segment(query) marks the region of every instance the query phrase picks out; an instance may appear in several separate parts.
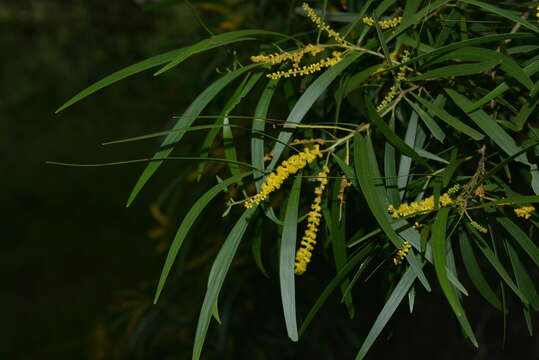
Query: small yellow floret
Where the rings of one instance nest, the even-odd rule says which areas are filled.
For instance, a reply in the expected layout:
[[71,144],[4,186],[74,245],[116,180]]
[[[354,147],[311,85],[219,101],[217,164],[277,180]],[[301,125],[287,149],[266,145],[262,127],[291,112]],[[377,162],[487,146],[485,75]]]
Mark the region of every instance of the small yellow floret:
[[407,255],[409,251],[412,246],[408,241],[404,241],[402,247],[403,245],[402,249],[398,250],[394,257],[393,258],[394,265],[398,265],[402,263],[404,259]]
[[[398,93],[399,88],[402,81],[406,80],[405,76],[406,72],[406,68],[402,66],[397,74],[394,85],[390,89],[390,90],[386,95],[382,101],[377,107],[377,111],[379,112],[389,105]],[[402,55],[401,60],[402,63],[406,62],[410,60],[410,52],[407,50],[405,50]]]
[[280,188],[284,181],[291,175],[296,173],[307,165],[311,163],[318,157],[322,157],[322,154],[319,148],[319,145],[315,145],[312,149],[307,148],[302,152],[293,156],[282,162],[280,166],[266,178],[265,181],[261,186],[261,191],[255,195],[249,198],[244,203],[245,208],[251,208],[267,198],[270,193]]
[[342,60],[342,53],[335,51],[332,53],[332,57],[328,57],[312,64],[300,67],[296,67],[285,71],[279,71],[265,75],[271,79],[278,79],[283,77],[285,78],[308,75],[320,71],[324,68],[333,66]]
[[[384,30],[396,27],[402,22],[402,17],[394,17],[396,18],[386,20],[378,21],[378,24],[382,30]],[[371,17],[364,17],[363,19],[362,17],[362,22],[370,27],[374,27],[375,25],[375,20]]]
[[283,52],[266,55],[261,55],[251,56],[251,61],[257,63],[267,63],[273,65],[279,64],[285,61],[290,60],[292,61],[294,66],[298,66],[299,63],[302,59],[305,54],[310,54],[312,57],[323,51],[323,47],[316,45],[309,44],[304,47],[298,50],[299,51],[289,52],[283,51]]
[[486,233],[488,232],[487,228],[484,227],[475,221],[470,221],[470,224],[476,229],[480,232],[482,233]]
[[536,209],[532,206],[525,206],[523,207],[514,209],[514,211],[518,217],[523,217],[521,218],[529,219],[532,215],[531,213]]
[[308,215],[308,221],[307,228],[302,239],[300,248],[297,250],[295,264],[295,274],[300,275],[305,272],[312,256],[312,250],[314,250],[314,245],[316,245],[316,240],[318,229],[322,215],[321,214],[321,205],[323,192],[328,182],[327,175],[329,173],[329,169],[326,165],[322,172],[318,173],[317,180],[320,183],[315,190],[316,196],[311,206],[311,210]]
[[340,44],[344,44],[345,40],[341,36],[340,34],[331,28],[324,22],[322,20],[315,12],[307,3],[303,3],[302,8],[306,11],[307,15],[312,22],[321,30],[326,32],[329,37],[333,38],[336,42]]
[[[393,205],[390,205],[387,210],[393,218],[398,218],[407,216],[420,214],[426,212],[431,211],[435,209],[434,202],[434,196],[431,196],[418,202],[406,203],[401,204],[398,209],[395,209]],[[439,202],[439,207],[446,207],[454,203],[448,193],[443,193],[445,194],[440,195]]]

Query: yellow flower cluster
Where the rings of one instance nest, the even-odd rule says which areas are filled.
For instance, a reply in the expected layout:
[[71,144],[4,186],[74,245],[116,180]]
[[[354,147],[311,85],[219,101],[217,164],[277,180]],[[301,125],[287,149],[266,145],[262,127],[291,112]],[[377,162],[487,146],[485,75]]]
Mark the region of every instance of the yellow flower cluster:
[[535,209],[535,207],[531,206],[525,206],[523,207],[514,209],[514,211],[518,217],[522,217],[523,218],[528,219],[532,216],[531,214]]
[[312,64],[307,65],[300,67],[294,68],[284,71],[279,71],[265,75],[271,79],[278,79],[283,77],[285,78],[308,75],[320,71],[324,68],[333,66],[342,60],[342,53],[335,51],[332,53],[332,57],[328,57]]
[[539,6],[537,6],[536,11],[537,9],[536,17],[539,17]]
[[394,264],[396,265],[400,265],[403,261],[404,259],[407,255],[409,251],[412,246],[408,241],[404,241],[406,242],[403,242],[403,246],[402,249],[398,250],[393,259]]
[[271,54],[267,55],[263,55],[251,56],[251,61],[257,63],[268,63],[272,65],[276,65],[288,60],[292,61],[294,67],[298,67],[300,62],[305,54],[310,54],[312,57],[323,51],[323,47],[316,45],[309,44],[299,50],[292,52],[285,52]]
[[[405,80],[406,67],[402,66],[398,73],[396,77],[395,84],[391,87],[389,92],[386,95],[382,101],[377,107],[377,112],[382,110],[391,103],[391,102],[398,93],[398,91],[401,82]],[[407,50],[405,50],[401,58],[401,62],[404,63],[410,60],[410,52]]]
[[322,20],[315,12],[307,3],[303,3],[302,8],[306,11],[307,15],[312,22],[321,30],[326,32],[329,37],[333,38],[336,42],[340,44],[344,44],[345,40],[341,36],[340,34],[332,29],[324,22]]
[[484,227],[475,221],[471,220],[473,221],[470,221],[470,224],[476,229],[480,232],[482,233],[486,233],[488,232],[487,228]]
[[300,275],[304,273],[311,258],[316,242],[317,233],[321,218],[321,205],[323,192],[328,182],[327,175],[329,173],[329,169],[326,165],[316,178],[320,183],[318,187],[314,190],[316,196],[311,206],[311,210],[308,215],[308,221],[307,228],[302,239],[300,248],[297,250],[295,262],[295,274]]
[[[392,204],[387,209],[393,218],[398,218],[422,213],[434,210],[435,206],[434,201],[434,196],[431,196],[418,202],[406,203],[401,204],[397,210]],[[453,201],[447,192],[439,196],[439,207],[445,207],[453,204]]]
[[459,192],[461,187],[460,184],[457,184],[455,185],[449,189],[448,188],[447,194],[451,196],[452,196],[458,193]]
[[312,149],[307,148],[302,152],[291,157],[281,163],[275,171],[268,175],[265,181],[261,186],[261,191],[255,195],[249,198],[244,203],[245,208],[251,208],[267,198],[270,193],[280,188],[283,183],[289,176],[294,174],[305,167],[306,165],[311,163],[318,157],[322,157],[322,154],[319,148],[319,145],[315,145]]
[[[401,23],[403,18],[401,17],[394,17],[396,18],[386,20],[378,21],[378,24],[382,30],[384,30],[396,27]],[[364,24],[369,25],[367,26],[374,27],[375,25],[375,20],[371,17],[364,17],[362,20]]]

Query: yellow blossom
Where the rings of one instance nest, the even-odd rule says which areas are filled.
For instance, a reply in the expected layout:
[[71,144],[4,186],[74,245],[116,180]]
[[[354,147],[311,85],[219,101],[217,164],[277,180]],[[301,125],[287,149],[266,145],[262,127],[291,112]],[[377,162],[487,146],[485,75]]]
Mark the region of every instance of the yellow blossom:
[[[434,210],[434,195],[424,199],[417,202],[407,203],[402,203],[397,210],[392,204],[387,209],[393,218],[398,218],[412,215],[416,215],[422,213]],[[454,203],[453,201],[447,192],[439,196],[439,207],[446,207]]]
[[307,15],[312,22],[321,30],[326,32],[329,37],[333,38],[336,42],[340,44],[344,44],[345,40],[341,36],[340,34],[331,28],[324,22],[322,20],[315,12],[307,3],[303,3],[302,8],[306,11]]
[[409,251],[412,246],[408,241],[404,241],[402,247],[403,245],[402,249],[398,250],[394,257],[393,256],[393,261],[395,265],[398,265],[402,263],[404,259],[407,255]]
[[296,173],[307,165],[311,163],[318,157],[322,156],[319,145],[315,145],[312,149],[307,148],[302,152],[291,157],[281,163],[274,172],[268,175],[261,187],[261,191],[255,195],[247,199],[243,205],[247,208],[251,208],[267,198],[270,193],[280,188],[284,181],[291,175]]
[[[390,90],[386,95],[382,101],[377,107],[377,111],[381,111],[388,106],[398,93],[399,87],[400,87],[400,83],[406,79],[405,77],[406,69],[405,67],[401,67],[401,68],[397,74],[394,85],[390,89]],[[410,60],[410,52],[407,50],[405,50],[401,58],[402,63],[406,62]]]
[[521,218],[529,219],[532,215],[531,213],[536,209],[532,206],[525,206],[523,207],[514,209],[514,211],[518,217],[523,217]]
[[471,220],[473,221],[470,221],[470,224],[476,229],[480,232],[482,233],[486,233],[488,232],[487,228],[486,228],[475,221]]
[[302,239],[300,248],[297,250],[295,264],[295,274],[300,275],[305,272],[310,261],[316,240],[318,229],[322,215],[321,214],[322,209],[320,205],[322,201],[322,194],[328,182],[327,175],[329,173],[329,169],[326,165],[322,172],[318,173],[317,180],[320,183],[315,190],[316,196],[311,206],[311,210],[308,215],[308,221],[307,228]]
[[342,53],[335,51],[332,53],[332,57],[328,57],[312,64],[307,65],[300,67],[294,68],[284,71],[278,71],[273,73],[267,74],[267,77],[271,79],[278,79],[283,77],[285,78],[308,75],[320,71],[324,68],[333,66],[342,60]]
[[[384,30],[396,27],[402,22],[402,17],[396,17],[391,19],[378,21],[378,24],[382,30]],[[375,25],[375,20],[371,17],[364,17],[363,19],[362,17],[362,22],[370,27],[374,27]]]
[[272,65],[280,64],[285,61],[290,60],[293,62],[293,66],[297,67],[299,63],[305,54],[310,54],[312,57],[323,51],[322,46],[309,44],[297,51],[292,52],[288,52],[284,51],[283,52],[266,55],[261,55],[251,56],[251,61],[257,63],[268,63]]

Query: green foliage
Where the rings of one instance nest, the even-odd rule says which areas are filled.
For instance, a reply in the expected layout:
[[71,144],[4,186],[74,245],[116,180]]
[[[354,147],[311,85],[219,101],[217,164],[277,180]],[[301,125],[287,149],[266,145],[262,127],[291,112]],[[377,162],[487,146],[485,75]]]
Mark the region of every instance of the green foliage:
[[[137,72],[167,63],[156,75],[177,67],[182,61],[201,52],[234,43],[239,49],[222,65],[228,69],[194,99],[170,131],[130,140],[142,140],[157,136],[166,136],[137,182],[129,198],[129,206],[164,161],[175,158],[170,155],[187,132],[210,129],[201,149],[201,163],[209,162],[208,150],[222,135],[221,160],[229,165],[219,175],[228,178],[209,190],[185,216],[168,254],[156,295],[157,301],[189,229],[215,195],[233,185],[240,190],[228,200],[227,218],[240,216],[220,249],[212,266],[195,336],[193,358],[199,360],[212,315],[218,313],[217,300],[233,258],[250,225],[256,224],[252,252],[256,263],[263,273],[260,231],[276,232],[282,235],[265,249],[278,266],[284,320],[289,337],[297,342],[329,296],[339,285],[350,316],[354,315],[353,289],[360,293],[366,268],[385,279],[386,301],[355,358],[363,359],[407,294],[413,310],[417,280],[428,293],[433,287],[441,288],[465,337],[478,347],[473,328],[474,318],[466,315],[463,295],[469,295],[457,270],[461,267],[452,254],[459,249],[464,267],[474,288],[470,296],[478,294],[505,316],[506,297],[492,288],[487,279],[496,275],[522,304],[526,325],[533,333],[532,315],[537,309],[539,300],[529,271],[539,265],[539,249],[535,243],[538,224],[533,203],[539,202],[538,133],[532,114],[537,104],[539,57],[534,53],[539,27],[524,17],[535,16],[535,9],[525,4],[505,3],[504,8],[473,0],[406,1],[386,0],[377,5],[371,1],[353,1],[358,12],[335,11],[334,7],[313,9],[305,5],[295,10],[298,33],[288,35],[260,30],[241,30],[217,35],[191,46],[156,56],[120,71],[83,90],[59,109],[64,109],[101,88]],[[316,299],[297,334],[296,284],[304,278],[294,278],[294,253],[298,237],[310,253],[306,261],[297,256],[296,263],[305,261],[315,267],[332,257],[337,274]],[[330,187],[315,195],[323,198],[321,210],[314,204],[310,182],[327,165],[329,170]],[[208,118],[200,115],[212,101],[223,107],[213,125],[192,125]],[[308,165],[285,160],[293,155],[306,156],[306,150],[317,154],[317,159]],[[220,95],[243,75],[242,81],[230,97]],[[246,200],[260,192],[263,201],[252,209]],[[300,237],[305,217],[308,223],[305,237]],[[333,257],[318,256],[329,249],[334,252]],[[317,238],[320,244],[306,243],[306,238]],[[473,247],[478,248],[485,258],[478,259]],[[488,269],[479,267],[485,260],[492,266]],[[397,23],[388,27],[383,22],[390,19]],[[253,36],[261,44],[255,52]],[[434,269],[436,281],[426,276]],[[355,269],[357,273],[350,282],[349,273]],[[520,260],[524,253],[532,263]],[[496,249],[504,247],[507,258]],[[325,220],[316,219],[322,211]],[[332,247],[320,246],[331,241]],[[241,182],[252,175],[251,182]],[[461,31],[450,31],[459,25]],[[241,43],[250,40],[248,48]]]

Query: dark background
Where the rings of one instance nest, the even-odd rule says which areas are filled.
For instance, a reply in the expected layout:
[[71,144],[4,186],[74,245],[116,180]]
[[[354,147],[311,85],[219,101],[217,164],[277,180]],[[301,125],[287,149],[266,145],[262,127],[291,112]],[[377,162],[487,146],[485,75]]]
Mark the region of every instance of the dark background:
[[[193,43],[208,36],[197,20],[192,7],[184,2],[148,10],[143,1],[115,0],[9,0],[0,2],[0,157],[2,273],[0,356],[6,359],[188,359],[207,274],[216,247],[199,248],[197,240],[218,246],[230,221],[219,217],[224,208],[221,201],[193,231],[196,240],[180,261],[183,265],[167,285],[164,298],[156,307],[150,304],[173,227],[212,178],[213,169],[206,169],[206,180],[196,184],[196,165],[182,162],[168,165],[154,178],[129,209],[124,203],[143,165],[85,168],[61,167],[44,164],[47,160],[94,163],[149,157],[157,147],[153,141],[101,147],[107,141],[167,129],[195,96],[214,78],[218,61],[231,56],[225,49],[198,56],[156,79],[150,70],[120,82],[54,116],[54,110],[82,88],[124,66],[165,51]],[[291,344],[286,336],[275,275],[268,280],[255,267],[246,249],[235,263],[220,302],[223,326],[212,326],[205,348],[205,358],[286,359],[352,359],[385,299],[385,280],[375,278],[358,290],[359,315],[351,321],[335,295],[299,344]],[[372,350],[368,358],[501,359],[518,358],[539,359],[538,337],[529,338],[520,311],[516,305],[508,316],[507,345],[502,351],[503,318],[474,295],[466,304],[482,347],[475,352],[462,336],[441,293],[427,294],[418,289],[415,312],[410,316],[404,304]],[[193,3],[212,31],[259,27],[287,31],[291,1],[230,1]],[[315,296],[333,275],[320,268],[298,294],[300,318],[305,315]],[[149,209],[151,204],[159,204],[170,220],[163,237],[153,238],[147,233],[160,225]],[[193,154],[197,150],[196,135],[181,148]],[[181,185],[173,188],[173,197],[161,191],[177,178]],[[224,9],[203,4],[217,4],[231,10]]]

